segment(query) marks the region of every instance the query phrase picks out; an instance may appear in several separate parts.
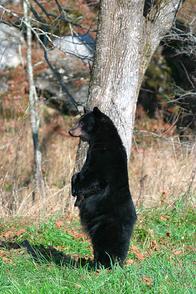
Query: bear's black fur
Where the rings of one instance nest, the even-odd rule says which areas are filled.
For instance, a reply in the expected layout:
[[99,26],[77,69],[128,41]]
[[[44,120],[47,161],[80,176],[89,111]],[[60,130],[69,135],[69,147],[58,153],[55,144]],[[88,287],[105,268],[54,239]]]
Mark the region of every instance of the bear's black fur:
[[92,111],[82,116],[76,126],[68,132],[73,136],[78,137],[89,142],[89,147],[86,160],[80,172],[72,176],[72,195],[77,197],[76,204],[79,208],[81,222],[86,231],[89,235],[91,239],[94,251],[94,260],[96,266],[102,265],[108,268],[117,261],[122,265],[127,255],[133,226],[136,220],[136,213],[129,189],[128,179],[127,160],[126,152],[116,128],[110,118],[104,114],[96,107]]

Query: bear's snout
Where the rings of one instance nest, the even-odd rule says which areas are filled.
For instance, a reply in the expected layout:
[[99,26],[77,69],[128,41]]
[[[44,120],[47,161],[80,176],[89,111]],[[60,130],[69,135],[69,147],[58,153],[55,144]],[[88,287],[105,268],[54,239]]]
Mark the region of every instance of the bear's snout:
[[82,131],[80,125],[76,125],[76,126],[72,128],[69,130],[69,134],[74,137],[80,137],[82,133]]

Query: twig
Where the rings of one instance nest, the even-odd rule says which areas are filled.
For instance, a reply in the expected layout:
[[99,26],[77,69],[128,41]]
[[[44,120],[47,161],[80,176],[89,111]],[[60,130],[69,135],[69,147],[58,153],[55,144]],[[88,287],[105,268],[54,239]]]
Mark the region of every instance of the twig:
[[48,55],[46,50],[44,50],[44,56],[47,63],[49,67],[53,73],[56,77],[57,81],[58,81],[62,88],[64,93],[67,95],[71,102],[74,106],[77,112],[79,113],[79,109],[78,108],[79,104],[78,104],[70,93],[67,89],[63,81],[61,74],[53,67],[48,58]]
[[33,0],[39,7],[46,16],[50,19],[50,16],[46,9],[44,7],[40,2],[41,1],[35,0]]
[[[23,18],[22,18],[17,14],[6,8],[4,8],[1,4],[0,7],[1,8],[6,12],[9,13],[14,16],[20,19],[22,24],[23,23],[26,26],[27,30],[31,30],[36,37],[39,43],[44,51],[44,56],[47,63],[49,67],[55,76],[56,76],[57,80],[60,84],[64,93],[67,95],[70,101],[74,106],[77,112],[79,113],[78,107],[79,105],[75,100],[74,98],[67,89],[62,78],[61,74],[53,67],[48,58],[48,54],[47,53],[48,49],[47,48],[40,38],[38,32],[39,30],[43,36],[43,33],[47,39],[51,42],[50,36],[56,36],[50,33],[46,33],[45,30],[43,30],[39,28],[35,28],[33,27],[27,22],[25,17]],[[35,20],[40,22],[40,18],[39,17]],[[28,2],[29,8],[31,8],[30,4]],[[39,1],[35,0],[33,0],[37,3]],[[40,3],[39,4],[42,6]],[[30,21],[30,16],[29,19]]]
[[59,0],[55,0],[55,2],[57,6],[60,13],[64,12],[63,11],[63,10],[59,2],[57,1]]
[[[41,23],[43,23],[43,19],[37,12],[31,4],[30,7],[30,8],[33,14],[36,19],[37,20]],[[46,25],[49,26],[47,24],[43,24],[46,26]]]
[[187,79],[191,85],[194,90],[195,87],[187,71],[185,66],[184,66],[183,62],[180,62],[181,65],[184,71],[187,78]]

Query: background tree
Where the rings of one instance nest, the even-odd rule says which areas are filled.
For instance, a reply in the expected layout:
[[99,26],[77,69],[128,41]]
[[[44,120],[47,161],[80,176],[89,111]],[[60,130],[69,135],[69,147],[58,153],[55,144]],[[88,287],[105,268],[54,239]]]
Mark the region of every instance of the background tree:
[[28,0],[23,0],[24,19],[24,23],[26,27],[27,45],[26,57],[27,63],[27,70],[29,86],[29,104],[31,120],[32,135],[34,152],[34,169],[35,187],[35,191],[33,195],[33,199],[37,190],[40,195],[41,200],[42,214],[44,211],[44,204],[45,194],[44,183],[42,173],[42,156],[40,148],[39,135],[40,118],[39,117],[39,107],[38,98],[34,82],[33,68],[32,61],[32,31],[30,13],[30,8],[29,10],[30,5]]

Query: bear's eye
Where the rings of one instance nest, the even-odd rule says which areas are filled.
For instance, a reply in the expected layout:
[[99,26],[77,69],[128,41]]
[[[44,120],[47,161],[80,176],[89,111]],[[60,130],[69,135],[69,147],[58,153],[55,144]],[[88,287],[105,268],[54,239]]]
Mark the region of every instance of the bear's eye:
[[80,121],[80,127],[83,127],[84,126],[84,122],[82,121]]

